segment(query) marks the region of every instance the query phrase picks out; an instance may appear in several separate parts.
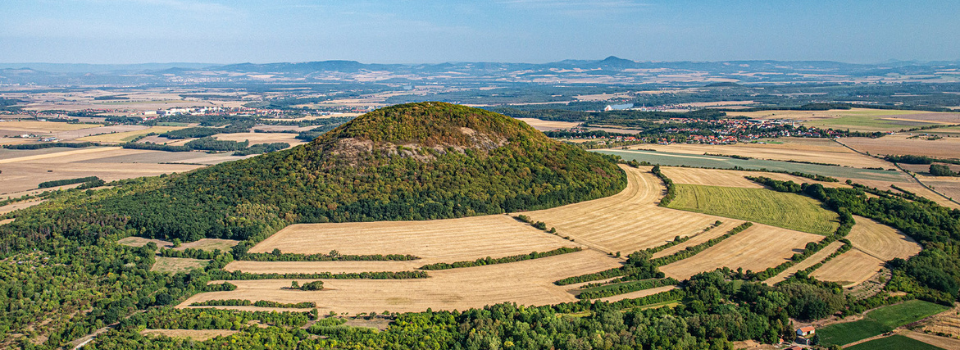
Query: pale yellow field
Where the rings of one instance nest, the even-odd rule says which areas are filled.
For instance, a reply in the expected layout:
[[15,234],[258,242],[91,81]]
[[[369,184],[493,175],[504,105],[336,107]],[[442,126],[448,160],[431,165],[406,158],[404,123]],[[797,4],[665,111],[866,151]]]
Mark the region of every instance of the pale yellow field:
[[191,259],[185,258],[156,257],[156,260],[150,271],[166,272],[175,274],[175,273],[188,271],[192,269],[202,267],[208,264],[209,262],[205,260]]
[[219,330],[215,329],[209,330],[169,329],[145,329],[139,333],[145,336],[157,336],[161,335],[173,338],[189,338],[196,341],[202,341],[214,338],[220,336],[228,336],[236,333],[239,331],[229,330]]
[[281,142],[288,143],[293,146],[304,143],[304,141],[296,139],[297,134],[291,133],[230,133],[226,134],[218,134],[213,137],[219,140],[243,142],[248,140],[250,144],[269,143],[279,143]]
[[[238,286],[237,290],[226,292],[211,292],[194,295],[179,305],[184,308],[194,302],[222,299],[266,300],[289,303],[294,302],[311,301],[316,303],[321,314],[333,311],[355,314],[362,312],[405,312],[422,311],[428,308],[448,310],[474,308],[505,302],[515,302],[522,305],[542,305],[576,301],[574,296],[552,282],[563,278],[595,272],[620,266],[619,260],[591,250],[507,264],[501,264],[427,272],[431,278],[402,280],[324,280],[325,290],[310,292],[281,289],[290,286],[292,279],[277,280],[229,281]],[[302,284],[311,280],[297,280]]]
[[16,210],[28,208],[42,203],[47,200],[30,200],[28,201],[18,202],[10,204],[0,207],[0,215],[8,213]]
[[811,277],[824,281],[841,283],[845,287],[853,286],[867,280],[882,268],[884,261],[871,256],[857,249],[853,249],[836,257],[811,273]]
[[871,256],[883,261],[887,261],[896,258],[907,259],[919,253],[922,247],[911,238],[899,232],[895,229],[870,219],[858,216],[855,216],[856,225],[852,229],[847,237],[856,248]]
[[728,187],[751,188],[765,188],[760,184],[744,178],[747,176],[751,176],[755,177],[762,176],[777,180],[786,181],[792,181],[796,183],[818,183],[826,187],[841,187],[846,186],[839,182],[820,182],[810,179],[786,174],[776,173],[745,171],[693,168],[671,167],[661,167],[664,174],[673,181],[678,184],[687,184]]
[[[927,189],[914,181],[907,175],[900,172],[903,176],[905,182],[897,182],[877,180],[851,179],[853,182],[882,190],[890,190],[894,192],[900,192],[890,187],[894,185],[933,201],[942,206],[953,208],[960,209],[960,205],[947,199],[942,196]],[[841,182],[847,179],[840,178]]]
[[699,233],[706,227],[716,221],[733,222],[731,219],[658,207],[657,204],[665,191],[661,181],[649,172],[649,167],[634,168],[622,166],[628,177],[628,186],[624,191],[612,196],[595,200],[573,204],[551,209],[523,213],[534,220],[546,222],[547,227],[555,227],[559,235],[568,236],[578,242],[605,252],[620,252],[624,256],[632,252],[665,244],[678,236],[683,237]]
[[797,272],[808,268],[822,261],[830,255],[837,251],[844,244],[841,242],[835,241],[814,254],[808,257],[803,261],[792,266],[779,274],[764,281],[767,285],[773,285],[781,282],[789,278]]
[[241,241],[225,239],[217,239],[206,238],[191,242],[184,243],[179,247],[174,249],[179,250],[184,250],[189,248],[207,251],[219,250],[224,251],[229,251],[234,246],[236,245]]
[[147,129],[132,131],[113,133],[111,133],[82,137],[76,140],[81,141],[98,142],[111,143],[118,143],[127,142],[139,136],[151,133],[158,133],[158,134],[174,130],[179,130],[187,127],[163,126],[155,126]]
[[6,122],[0,122],[0,129],[5,130],[11,130],[22,131],[26,133],[53,133],[57,132],[92,128],[102,126],[97,124],[72,124],[64,122],[34,121],[8,121]]
[[[204,166],[190,163],[214,164],[228,160],[240,159],[229,155],[215,155],[193,152],[184,152],[176,153],[157,151],[126,149],[115,147],[94,147],[81,149],[3,150],[0,159],[0,181],[3,185],[0,192],[18,196],[25,191],[36,189],[39,183],[47,181],[97,176],[106,181],[189,171]],[[182,163],[180,164],[158,164],[160,163]]]
[[533,118],[516,118],[516,119],[524,122],[538,130],[542,131],[562,129],[567,129],[575,127],[581,123],[572,122],[554,121],[550,121]]
[[725,240],[720,243],[693,256],[661,267],[660,270],[668,276],[681,280],[686,279],[700,272],[713,270],[717,268],[726,267],[736,269],[741,267],[745,270],[760,271],[780,264],[788,260],[794,254],[802,250],[806,243],[820,241],[823,236],[806,233],[754,223],[752,227]]
[[152,242],[157,245],[158,248],[171,248],[174,246],[170,242],[158,239],[151,239],[140,237],[131,236],[121,239],[117,241],[118,244],[133,247],[140,247],[145,245],[150,242]]
[[636,149],[655,149],[659,151],[703,155],[703,153],[744,156],[759,159],[764,159],[786,161],[792,160],[810,162],[836,164],[862,168],[871,167],[893,168],[892,164],[882,160],[859,154],[828,139],[813,139],[779,138],[774,140],[783,144],[768,143],[764,144],[754,143],[740,143],[732,145],[682,144],[659,145],[655,144],[644,144],[630,147]]
[[563,247],[576,247],[580,245],[536,229],[505,214],[454,219],[422,221],[393,221],[291,225],[251,248],[250,252],[271,252],[274,248],[286,253],[311,254],[326,253],[336,249],[340,254],[354,255],[387,254],[409,254],[421,257],[420,266],[431,263],[464,261],[487,257],[495,258],[529,253],[534,251],[543,252]]

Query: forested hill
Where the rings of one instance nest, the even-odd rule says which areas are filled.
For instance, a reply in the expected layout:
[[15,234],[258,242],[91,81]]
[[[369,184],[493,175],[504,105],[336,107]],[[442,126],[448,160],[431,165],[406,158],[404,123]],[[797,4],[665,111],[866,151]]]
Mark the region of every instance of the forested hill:
[[443,103],[415,103],[384,108],[354,119],[308,144],[281,151],[172,176],[149,179],[99,192],[91,198],[78,200],[62,210],[49,205],[23,212],[15,222],[0,227],[5,252],[31,247],[54,232],[82,242],[95,242],[98,238],[117,233],[186,240],[214,237],[257,240],[290,223],[438,219],[544,208],[612,195],[626,186],[625,176],[611,160],[552,140],[520,121],[488,111]]

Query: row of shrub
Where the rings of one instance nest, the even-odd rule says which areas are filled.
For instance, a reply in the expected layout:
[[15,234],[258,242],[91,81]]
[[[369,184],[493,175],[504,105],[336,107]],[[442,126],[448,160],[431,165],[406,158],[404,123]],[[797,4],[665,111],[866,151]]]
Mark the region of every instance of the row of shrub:
[[333,250],[328,254],[302,254],[282,253],[279,249],[275,249],[272,253],[250,253],[236,254],[236,260],[257,261],[355,261],[409,261],[421,259],[419,257],[408,254],[389,254],[383,255],[379,254],[369,255],[343,255]]
[[546,252],[532,252],[528,254],[509,256],[495,259],[490,257],[483,258],[472,261],[463,261],[451,263],[438,263],[426,265],[419,268],[422,270],[439,270],[490,265],[516,262],[541,258],[582,251],[582,248],[578,247],[571,248],[569,247],[562,247],[560,248]]
[[229,272],[221,270],[215,270],[210,272],[211,279],[226,280],[252,280],[275,279],[411,279],[428,278],[429,276],[426,272],[422,271],[373,272],[347,273],[333,273],[329,272],[311,273],[279,273],[257,274],[238,271]]
[[650,260],[654,266],[662,266],[674,262],[688,258],[701,252],[706,249],[711,247],[734,235],[743,231],[752,226],[753,222],[746,222],[732,229],[722,236],[711,239],[706,242],[690,247],[671,255]]
[[675,199],[677,191],[673,181],[661,172],[660,165],[655,165],[651,170],[652,173],[662,180],[667,190],[666,194],[661,200],[659,205],[662,207],[667,207],[671,201]]
[[[666,249],[685,242],[691,239],[697,235],[691,235],[683,237],[676,236],[673,241],[667,243],[663,245],[652,248],[645,249],[652,254]],[[705,233],[717,227],[723,223],[718,220],[713,224],[704,229],[701,233]]]
[[666,278],[662,279],[653,279],[625,282],[593,287],[582,290],[578,297],[580,299],[594,299],[629,293],[638,291],[666,286],[679,284],[678,280],[671,278]]
[[[48,188],[80,183],[87,183],[94,182],[102,185],[103,181],[96,176],[91,176],[87,177],[70,179],[56,180],[43,182],[38,185],[39,188]],[[92,188],[90,187],[84,187],[87,188]]]
[[189,305],[192,306],[252,306],[261,307],[284,308],[313,308],[317,306],[314,302],[283,303],[272,301],[267,301],[263,300],[252,302],[248,300],[236,299],[228,299],[226,300],[211,300],[200,302],[195,302]]

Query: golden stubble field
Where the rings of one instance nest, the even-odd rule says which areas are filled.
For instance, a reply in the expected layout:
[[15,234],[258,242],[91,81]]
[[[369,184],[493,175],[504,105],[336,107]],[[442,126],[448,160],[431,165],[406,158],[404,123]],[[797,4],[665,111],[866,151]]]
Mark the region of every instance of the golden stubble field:
[[790,138],[779,138],[765,143],[739,143],[731,145],[681,144],[660,145],[656,144],[644,144],[630,147],[634,149],[654,149],[658,151],[703,155],[704,153],[730,155],[736,155],[760,159],[787,161],[791,160],[844,165],[861,168],[870,167],[892,168],[892,164],[882,160],[859,154],[828,139]]
[[649,172],[650,167],[642,167],[638,169],[622,166],[628,177],[628,184],[625,190],[610,197],[568,205],[551,209],[523,213],[533,220],[545,222],[547,227],[555,227],[559,235],[568,236],[576,241],[605,252],[626,254],[643,249],[659,246],[671,241],[677,236],[683,237],[700,233],[703,229],[719,220],[725,225],[714,230],[728,230],[737,225],[736,220],[658,207],[657,205],[665,190],[661,181]]
[[420,266],[440,262],[465,261],[488,257],[496,258],[530,253],[534,251],[543,252],[563,247],[580,247],[584,246],[536,229],[507,215],[491,215],[454,219],[419,221],[392,221],[290,225],[250,249],[251,253],[267,253],[277,249],[284,253],[308,254],[325,253],[335,250],[344,255],[397,254],[409,254],[422,258],[416,261]]
[[[576,301],[575,297],[563,287],[554,285],[554,281],[564,278],[608,269],[620,266],[620,261],[605,254],[590,250],[513,263],[435,271],[429,271],[431,278],[400,280],[365,280],[361,279],[339,280],[324,280],[325,287],[323,291],[312,292],[284,289],[291,285],[291,279],[240,281],[229,281],[239,288],[229,292],[215,292],[196,294],[182,303],[178,307],[188,307],[191,303],[209,300],[229,299],[268,300],[289,303],[307,301],[315,302],[321,314],[331,312],[347,312],[353,314],[364,312],[395,312],[422,311],[428,308],[450,310],[457,309],[478,308],[495,303],[514,302],[524,305],[542,305]],[[303,283],[311,280],[298,280]]]
[[775,266],[787,261],[794,254],[801,251],[807,243],[822,240],[823,236],[816,235],[759,224],[753,226],[693,256],[661,267],[660,270],[668,276],[682,280],[690,277],[700,272],[713,270],[719,267],[728,267],[732,269],[743,268],[743,270],[761,271],[769,267]]

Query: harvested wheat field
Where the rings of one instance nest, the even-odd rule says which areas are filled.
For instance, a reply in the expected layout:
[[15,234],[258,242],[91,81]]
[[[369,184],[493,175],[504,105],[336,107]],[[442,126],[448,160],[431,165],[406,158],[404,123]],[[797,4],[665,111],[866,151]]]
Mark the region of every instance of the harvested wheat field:
[[277,248],[284,253],[310,254],[327,253],[333,250],[346,255],[409,254],[421,257],[420,265],[442,262],[450,263],[488,257],[496,258],[530,253],[534,251],[543,252],[563,247],[576,247],[580,245],[536,229],[529,225],[518,221],[506,215],[490,215],[455,219],[420,221],[389,221],[290,225],[250,249],[253,253],[270,252]]
[[960,339],[944,337],[932,334],[929,334],[912,331],[903,331],[898,333],[912,339],[931,345],[944,349],[960,349]]
[[871,256],[883,261],[887,261],[896,258],[907,259],[919,253],[922,247],[911,238],[899,232],[895,229],[865,217],[855,216],[856,223],[847,237],[856,248]]
[[874,168],[879,167],[888,168],[893,166],[882,160],[859,154],[828,139],[814,139],[781,138],[764,143],[739,143],[731,145],[681,144],[660,145],[656,144],[644,144],[630,147],[636,149],[653,149],[663,152],[672,152],[702,155],[706,153],[712,154],[735,155],[761,159],[785,161],[797,161],[836,164],[861,168],[866,167]]
[[[265,300],[288,303],[299,302],[315,302],[322,315],[331,311],[355,314],[362,312],[417,312],[429,308],[446,310],[476,308],[503,302],[515,302],[522,305],[542,305],[577,301],[564,287],[553,285],[554,281],[568,277],[591,273],[621,266],[620,261],[597,251],[587,250],[579,252],[512,263],[453,269],[428,272],[431,277],[424,279],[390,280],[366,280],[360,279],[324,280],[325,287],[323,291],[309,292],[283,289],[291,285],[291,279],[230,281],[238,287],[235,291],[202,293],[193,296],[182,303],[178,307],[187,307],[192,303],[210,300],[227,299]],[[311,280],[297,280],[302,284]]]
[[663,173],[674,182],[678,184],[685,184],[728,187],[751,188],[764,188],[764,186],[751,180],[746,179],[746,176],[758,177],[762,176],[781,181],[792,181],[796,183],[817,183],[827,187],[840,187],[845,186],[839,182],[821,182],[806,178],[779,173],[713,169],[692,168],[676,167],[661,167]]
[[689,247],[695,246],[706,242],[712,239],[723,235],[727,233],[732,229],[744,223],[745,221],[729,219],[724,219],[721,225],[713,228],[707,231],[696,234],[691,238],[685,242],[676,245],[665,249],[653,254],[652,258],[657,258],[672,255]]
[[822,240],[822,236],[770,226],[755,223],[753,226],[691,257],[659,267],[669,277],[684,280],[700,272],[713,270],[723,267],[728,267],[732,269],[743,268],[744,270],[761,271],[780,264],[790,259],[795,253],[800,252],[807,243]]
[[174,338],[188,338],[197,341],[203,341],[214,338],[224,336],[228,336],[236,333],[239,331],[231,330],[209,329],[200,330],[178,329],[146,329],[140,332],[140,334],[146,336],[164,336]]
[[676,286],[665,286],[659,287],[622,294],[592,300],[598,300],[608,302],[614,302],[626,299],[631,299],[640,298],[668,291],[679,288]]
[[919,176],[920,180],[927,185],[932,187],[936,191],[956,201],[960,201],[960,178],[935,177]]
[[521,121],[540,131],[546,131],[562,129],[569,129],[577,126],[581,123],[574,122],[552,121],[543,120],[534,118],[515,118]]
[[98,124],[73,124],[65,122],[35,121],[10,121],[6,122],[0,123],[0,130],[7,130],[25,133],[44,134],[50,134],[58,132],[95,128],[101,126]]
[[884,261],[871,256],[857,249],[853,249],[836,257],[811,273],[811,276],[823,281],[834,282],[840,283],[845,287],[856,285],[865,281],[875,274],[882,268]]
[[650,167],[633,168],[620,166],[627,173],[628,183],[627,188],[618,194],[608,197],[549,209],[522,213],[534,220],[545,222],[547,227],[555,227],[561,236],[568,236],[578,242],[605,252],[620,252],[625,255],[635,251],[662,245],[672,240],[677,236],[683,237],[699,233],[706,227],[717,221],[734,221],[725,218],[658,207],[657,204],[665,191],[661,181],[649,172]]
[[46,201],[45,199],[41,200],[32,200],[13,203],[5,206],[0,206],[0,215],[8,213],[16,210],[28,208],[37,205]]
[[960,158],[960,138],[944,138],[936,140],[928,140],[920,138],[910,139],[911,135],[907,134],[897,134],[876,138],[842,138],[841,142],[861,152],[868,152],[873,155],[920,155],[943,158]]
[[791,277],[797,272],[808,268],[822,261],[842,247],[844,243],[837,241],[835,241],[809,257],[785,270],[779,274],[764,281],[765,284],[770,285],[774,285],[783,281]]

